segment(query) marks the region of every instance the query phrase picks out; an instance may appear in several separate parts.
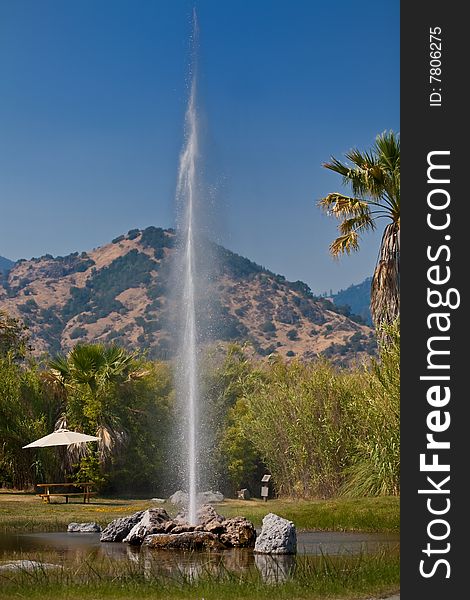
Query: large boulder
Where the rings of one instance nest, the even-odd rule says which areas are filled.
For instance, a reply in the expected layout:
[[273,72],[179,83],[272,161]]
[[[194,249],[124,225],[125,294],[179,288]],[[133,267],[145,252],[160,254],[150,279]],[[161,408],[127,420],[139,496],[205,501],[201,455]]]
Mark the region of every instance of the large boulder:
[[95,522],[78,523],[76,522],[72,522],[68,524],[67,532],[76,533],[97,533],[102,531],[102,527]]
[[[197,501],[199,504],[214,503],[222,502],[224,499],[224,495],[220,492],[216,491],[216,492],[209,490],[197,494]],[[189,497],[187,493],[181,490],[178,490],[169,497],[168,501],[173,504],[187,507],[189,503]]]
[[169,502],[175,505],[186,506],[188,505],[189,501],[189,497],[187,493],[181,490],[179,490],[175,492],[168,498],[168,502]]
[[128,534],[122,541],[134,545],[140,545],[146,536],[157,533],[166,533],[168,524],[171,522],[170,518],[166,511],[162,508],[153,508],[145,511],[140,521],[134,525]]
[[221,492],[209,490],[207,491],[201,492],[197,494],[197,498],[199,503],[216,503],[224,501],[224,496]]
[[262,529],[260,534],[257,538],[254,548],[254,553],[267,554],[295,554],[297,550],[297,543],[296,530],[295,526],[292,522],[272,513],[270,513],[263,518],[262,525]]
[[253,524],[245,518],[238,516],[223,521],[220,525],[222,530],[219,536],[222,543],[227,546],[232,547],[252,547],[255,545],[256,535],[256,531]]
[[144,540],[143,545],[155,549],[182,550],[221,550],[226,547],[219,541],[218,535],[205,531],[189,531],[176,534],[172,533],[166,534],[155,534],[147,536]]
[[139,511],[128,517],[118,518],[109,523],[102,532],[100,538],[100,542],[122,542],[130,532],[135,525],[142,519],[145,511]]

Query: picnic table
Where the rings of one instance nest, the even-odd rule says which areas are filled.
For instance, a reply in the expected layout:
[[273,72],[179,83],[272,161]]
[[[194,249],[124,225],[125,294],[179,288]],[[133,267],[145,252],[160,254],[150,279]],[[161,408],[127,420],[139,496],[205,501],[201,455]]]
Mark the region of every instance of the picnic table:
[[[96,492],[91,491],[93,484],[92,482],[84,482],[82,483],[48,483],[36,484],[38,488],[44,488],[44,492],[37,494],[45,502],[50,503],[51,497],[65,497],[65,502],[68,503],[69,497],[83,497],[83,503],[90,503],[90,496],[95,496]],[[73,491],[81,487],[82,491]]]

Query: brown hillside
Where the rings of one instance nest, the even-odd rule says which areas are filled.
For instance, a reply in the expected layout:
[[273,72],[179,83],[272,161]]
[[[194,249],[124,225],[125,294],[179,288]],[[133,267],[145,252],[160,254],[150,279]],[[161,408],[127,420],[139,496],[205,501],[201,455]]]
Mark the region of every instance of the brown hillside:
[[[173,231],[150,227],[142,231],[134,230],[106,245],[88,252],[61,257],[46,256],[20,261],[0,281],[0,309],[25,321],[30,329],[35,353],[66,351],[79,341],[117,342],[131,348],[148,348],[152,357],[167,359],[173,355],[175,342],[170,313],[171,305],[170,261],[174,253],[175,235]],[[255,353],[265,356],[274,352],[287,357],[295,356],[310,359],[322,354],[346,364],[375,353],[375,341],[372,329],[347,317],[329,301],[313,297],[308,287],[300,282],[292,283],[217,245],[210,244],[211,252],[216,255],[217,268],[205,292],[214,312],[212,339],[223,341],[251,341]]]

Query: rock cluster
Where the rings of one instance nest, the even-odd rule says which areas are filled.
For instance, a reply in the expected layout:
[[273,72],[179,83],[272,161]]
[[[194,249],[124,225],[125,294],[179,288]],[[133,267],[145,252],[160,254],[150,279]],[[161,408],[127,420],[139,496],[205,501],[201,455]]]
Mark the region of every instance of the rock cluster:
[[256,531],[252,523],[243,517],[236,517],[228,519],[218,513],[209,503],[201,507],[198,512],[198,522],[195,526],[189,524],[184,512],[179,513],[174,519],[170,518],[166,511],[162,508],[152,508],[135,514],[125,518],[115,519],[103,530],[100,540],[104,542],[124,542],[134,545],[142,545],[153,548],[168,549],[222,549],[230,547],[253,547],[256,539]]
[[136,524],[139,523],[143,516],[145,511],[139,511],[128,517],[117,518],[107,525],[100,536],[100,541],[105,542],[122,542]]

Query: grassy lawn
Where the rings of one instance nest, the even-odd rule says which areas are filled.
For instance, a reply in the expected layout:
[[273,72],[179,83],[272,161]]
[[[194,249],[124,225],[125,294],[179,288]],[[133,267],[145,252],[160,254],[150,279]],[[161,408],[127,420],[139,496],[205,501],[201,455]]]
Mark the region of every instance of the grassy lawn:
[[[271,500],[266,503],[260,500],[243,501],[239,500],[227,500],[216,505],[218,511],[227,517],[242,515],[254,522],[255,526],[260,527],[263,516],[269,512],[273,512],[294,522],[299,530],[306,529],[345,531],[374,531],[399,532],[399,498],[394,497],[372,498],[321,500]],[[44,503],[33,494],[22,494],[0,493],[0,532],[63,531],[70,522],[95,521],[103,526],[116,518],[129,515],[137,511],[156,506],[163,506],[173,516],[178,510],[171,504],[157,505],[150,500],[134,499],[116,499],[94,498],[89,505],[76,501],[66,504],[62,500],[49,504]]]
[[399,590],[399,557],[397,553],[384,554],[332,560],[325,556],[313,562],[307,557],[298,557],[296,566],[287,579],[275,582],[271,579],[265,580],[256,567],[240,572],[212,569],[210,565],[196,575],[178,571],[176,565],[173,572],[162,573],[158,571],[158,557],[140,562],[86,561],[49,570],[39,568],[32,572],[0,573],[0,599],[25,598],[36,600],[56,599],[61,600],[135,599],[170,600],[176,599],[223,600],[253,599],[270,600],[274,597],[280,600],[355,599],[387,596]]

